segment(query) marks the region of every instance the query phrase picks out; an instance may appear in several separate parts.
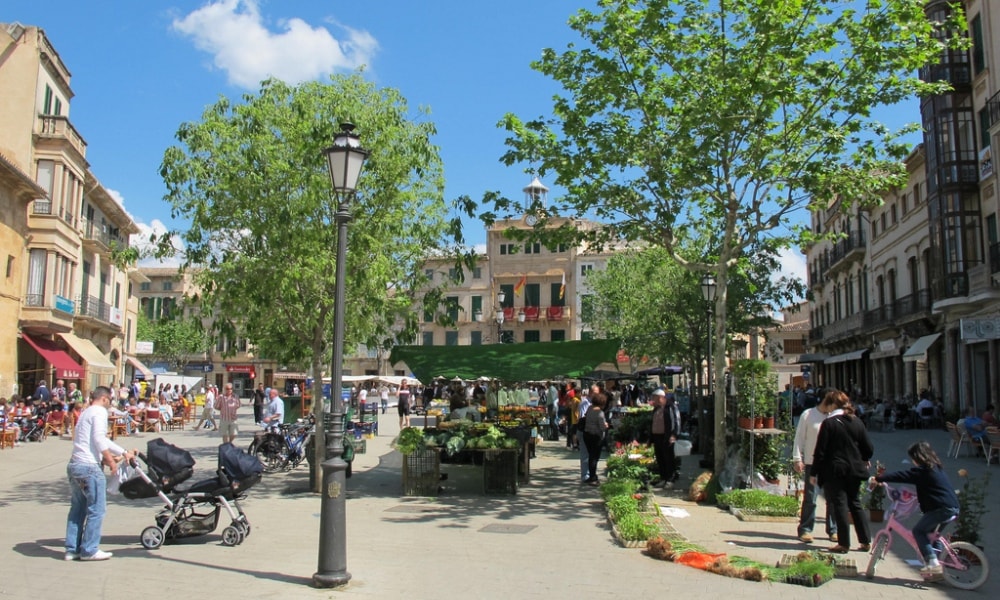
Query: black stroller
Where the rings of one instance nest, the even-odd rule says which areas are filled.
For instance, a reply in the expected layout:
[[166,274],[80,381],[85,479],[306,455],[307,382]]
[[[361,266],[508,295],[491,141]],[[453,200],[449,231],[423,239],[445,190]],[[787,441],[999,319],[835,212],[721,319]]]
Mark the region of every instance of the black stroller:
[[169,540],[210,534],[216,529],[222,507],[228,514],[232,522],[222,530],[222,544],[229,546],[239,545],[249,535],[251,527],[240,505],[246,491],[261,480],[263,469],[260,461],[229,443],[219,445],[216,477],[196,482],[188,487],[180,485],[192,476],[195,461],[189,452],[158,438],[147,443],[147,454],[138,456],[146,465],[148,473],[136,465],[137,476],[121,484],[120,491],[128,499],[159,497],[166,505],[155,517],[156,525],[145,528],[140,535],[141,544],[148,549],[156,549]]

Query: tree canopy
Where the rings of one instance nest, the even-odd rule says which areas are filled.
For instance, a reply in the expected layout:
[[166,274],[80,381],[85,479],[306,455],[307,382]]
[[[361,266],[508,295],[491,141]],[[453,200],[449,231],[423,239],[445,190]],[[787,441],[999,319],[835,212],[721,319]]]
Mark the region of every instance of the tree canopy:
[[[924,0],[607,0],[598,0],[596,10],[581,10],[568,22],[584,42],[561,51],[546,49],[533,68],[557,81],[565,90],[554,98],[552,115],[526,120],[511,114],[500,123],[509,133],[504,162],[529,164],[541,177],[551,172],[567,194],[549,208],[499,199],[493,210],[536,210],[547,216],[594,217],[608,225],[590,234],[563,227],[560,237],[591,237],[589,241],[640,240],[665,249],[675,261],[697,272],[713,272],[718,285],[715,315],[716,381],[722,373],[730,272],[747,268],[747,251],[774,253],[804,239],[804,207],[832,208],[838,201],[873,203],[879,191],[905,181],[903,131],[892,131],[872,117],[874,108],[947,88],[947,83],[919,81],[918,68],[937,62],[944,43],[954,41],[965,27],[960,9],[947,27],[924,17]],[[715,461],[720,469],[725,446],[725,397],[721,386],[716,386]],[[536,228],[542,233],[546,218]]]

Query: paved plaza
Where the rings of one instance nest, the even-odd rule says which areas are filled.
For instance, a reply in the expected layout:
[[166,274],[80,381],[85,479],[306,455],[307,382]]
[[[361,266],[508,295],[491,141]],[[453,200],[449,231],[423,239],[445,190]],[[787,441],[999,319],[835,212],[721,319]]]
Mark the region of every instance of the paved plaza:
[[[642,598],[665,597],[788,598],[837,597],[894,598],[997,597],[1000,591],[995,575],[978,592],[961,592],[940,584],[922,585],[908,547],[897,546],[875,579],[836,579],[816,589],[777,583],[756,583],[726,578],[644,556],[640,550],[620,548],[612,540],[596,489],[577,484],[578,459],[561,441],[542,444],[531,467],[531,480],[514,496],[482,496],[475,467],[442,465],[449,476],[438,498],[401,497],[401,457],[389,445],[398,430],[393,413],[381,417],[381,436],[367,442],[367,453],[357,455],[347,500],[349,585],[330,591],[309,586],[317,563],[320,499],[309,491],[305,465],[290,473],[269,475],[251,491],[244,506],[254,531],[240,547],[221,546],[222,521],[215,533],[147,551],[138,542],[138,532],[152,523],[159,501],[110,499],[102,546],[116,557],[103,563],[63,562],[63,539],[69,492],[64,470],[72,447],[67,439],[54,439],[0,451],[0,547],[0,598],[82,599],[187,598],[407,598],[444,600],[474,598]],[[771,562],[807,547],[795,539],[795,523],[744,523],[712,506],[699,506],[683,500],[679,489],[658,497],[659,504],[683,508],[691,517],[671,521],[680,534],[710,550]],[[877,457],[891,469],[900,464],[908,444],[917,438],[929,439],[943,455],[949,445],[945,431],[872,432]],[[195,454],[198,464],[194,480],[212,475],[218,434],[188,429],[158,434]],[[995,569],[1000,569],[998,507],[985,517],[984,546]],[[988,470],[984,460],[966,457],[946,460],[949,474],[964,466],[975,476]],[[988,503],[1000,506],[1000,468],[994,466]],[[685,458],[683,482],[698,476],[697,457]],[[147,433],[141,439],[123,438],[127,446],[141,448],[157,434]],[[848,556],[864,567],[868,554],[853,552]],[[250,436],[243,432],[237,444],[247,445]]]

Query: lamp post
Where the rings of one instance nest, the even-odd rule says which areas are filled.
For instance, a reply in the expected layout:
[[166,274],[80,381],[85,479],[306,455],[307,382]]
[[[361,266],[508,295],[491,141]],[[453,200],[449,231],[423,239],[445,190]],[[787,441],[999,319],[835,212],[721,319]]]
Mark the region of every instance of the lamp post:
[[503,303],[505,299],[505,292],[499,292],[496,297],[497,301],[495,313],[495,320],[497,324],[497,343],[503,343],[503,324],[505,320],[505,316],[503,308]]
[[334,193],[339,203],[334,217],[337,225],[337,239],[334,330],[331,388],[331,436],[326,441],[326,459],[322,465],[321,505],[318,568],[312,579],[316,587],[331,587],[345,584],[352,578],[346,569],[346,548],[345,473],[347,465],[343,460],[344,408],[341,395],[344,336],[345,278],[346,274],[347,226],[350,219],[350,202],[353,197],[361,170],[369,152],[360,147],[360,138],[353,133],[354,124],[342,123],[340,133],[335,137],[334,145],[324,150],[328,162]]
[[[702,279],[701,284],[702,294],[706,304],[707,326],[707,371],[706,380],[707,396],[713,399],[713,381],[712,362],[713,346],[712,342],[713,330],[712,315],[716,292],[716,284],[713,274],[706,274]],[[699,447],[706,460],[708,456],[707,445],[708,429],[705,417],[707,413],[707,407],[703,404],[699,420]],[[716,407],[714,418],[716,422],[720,417]]]

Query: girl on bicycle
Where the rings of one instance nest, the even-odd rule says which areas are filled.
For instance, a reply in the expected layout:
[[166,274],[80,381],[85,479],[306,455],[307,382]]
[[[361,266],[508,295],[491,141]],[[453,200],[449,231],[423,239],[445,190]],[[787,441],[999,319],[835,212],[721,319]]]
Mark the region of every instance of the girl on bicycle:
[[942,575],[942,568],[927,535],[943,523],[956,516],[959,511],[959,502],[953,487],[943,469],[941,461],[928,442],[920,441],[910,446],[907,452],[914,466],[909,469],[885,474],[884,468],[880,468],[874,479],[877,482],[912,484],[916,487],[918,504],[923,515],[911,530],[925,560],[925,565],[921,570],[921,575],[927,577],[937,577]]

